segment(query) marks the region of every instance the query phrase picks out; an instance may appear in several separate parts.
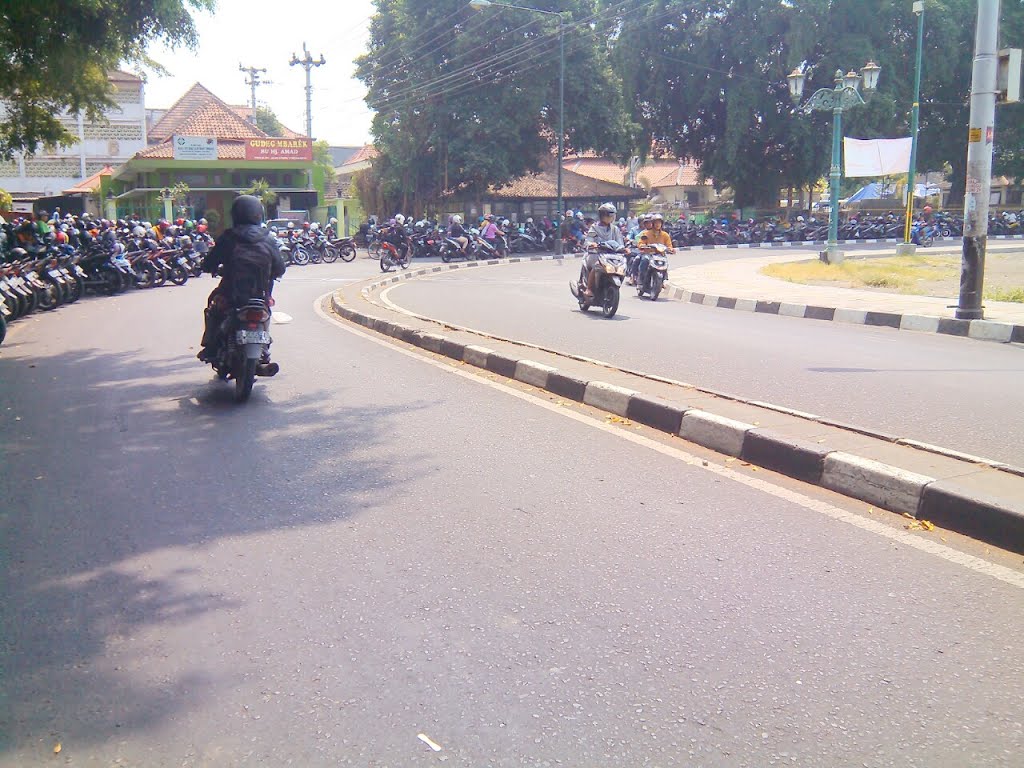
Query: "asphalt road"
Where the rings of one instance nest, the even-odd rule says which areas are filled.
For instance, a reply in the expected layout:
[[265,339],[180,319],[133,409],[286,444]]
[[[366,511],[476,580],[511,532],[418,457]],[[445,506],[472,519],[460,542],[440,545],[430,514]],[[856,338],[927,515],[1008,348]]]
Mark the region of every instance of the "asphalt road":
[[[623,291],[619,314],[609,323],[596,310],[581,314],[567,287],[580,268],[578,259],[561,262],[541,262],[455,272],[403,283],[388,290],[387,298],[399,307],[442,320],[726,392],[832,418],[868,428],[1024,466],[1024,390],[1019,386],[1024,369],[1024,348],[943,336],[710,308],[663,299],[655,303],[637,298],[634,288]],[[673,257],[678,266],[685,260],[716,258],[713,252],[692,252]]]
[[[743,478],[711,456],[708,468],[687,462],[636,432],[445,369],[337,327],[313,312],[313,299],[372,263],[294,269],[278,292],[279,307],[295,320],[273,328],[282,375],[258,387],[244,408],[193,358],[207,282],[89,301],[17,325],[0,354],[0,544],[0,766],[421,766],[768,766],[1016,766],[1024,749],[1023,570],[1015,558],[1016,579],[1000,579],[943,545],[939,534],[912,534],[876,516],[859,528],[820,510],[865,510],[826,493],[760,474]],[[927,536],[937,554],[913,546]],[[417,734],[442,746],[435,754]],[[591,322],[565,313],[562,322]]]

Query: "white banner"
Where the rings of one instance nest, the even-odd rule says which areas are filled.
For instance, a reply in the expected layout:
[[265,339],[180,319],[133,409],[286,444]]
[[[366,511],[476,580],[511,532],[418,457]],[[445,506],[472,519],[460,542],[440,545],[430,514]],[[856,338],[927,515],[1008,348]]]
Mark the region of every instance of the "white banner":
[[206,136],[183,136],[175,135],[172,140],[173,144],[173,156],[175,160],[218,160],[216,137]]
[[864,140],[844,138],[844,176],[849,177],[879,177],[891,175],[906,174],[909,170],[912,138]]

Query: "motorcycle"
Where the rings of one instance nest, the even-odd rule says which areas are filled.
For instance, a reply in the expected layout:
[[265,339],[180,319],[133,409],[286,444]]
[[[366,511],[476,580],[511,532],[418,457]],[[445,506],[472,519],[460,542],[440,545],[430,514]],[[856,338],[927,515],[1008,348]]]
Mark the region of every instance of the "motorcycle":
[[256,376],[274,376],[278,370],[276,364],[260,364],[269,357],[269,348],[272,341],[269,331],[271,316],[270,304],[263,298],[252,298],[228,312],[219,330],[220,340],[215,358],[211,362],[220,380],[233,380],[235,384],[234,398],[236,402],[245,402],[250,396]]
[[593,267],[597,272],[597,282],[593,296],[588,298],[585,294],[587,277],[585,265],[581,265],[580,278],[575,282],[570,281],[570,291],[577,300],[581,311],[585,312],[595,304],[601,307],[603,316],[610,319],[616,314],[619,305],[620,291],[624,278],[626,248],[621,245],[602,243],[596,247],[599,262]]
[[639,257],[641,261],[638,268],[637,291],[638,297],[642,298],[646,293],[653,302],[657,300],[663,288],[668,276],[667,248],[663,244],[643,245],[644,250]]
[[380,244],[380,254],[379,261],[381,272],[389,272],[394,266],[398,266],[402,269],[407,269],[410,263],[409,248],[404,249],[402,253],[394,244],[384,240]]

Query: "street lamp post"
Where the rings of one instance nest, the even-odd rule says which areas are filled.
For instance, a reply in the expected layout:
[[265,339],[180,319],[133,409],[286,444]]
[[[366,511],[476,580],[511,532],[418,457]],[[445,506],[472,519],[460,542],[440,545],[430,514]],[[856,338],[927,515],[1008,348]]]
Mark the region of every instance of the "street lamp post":
[[[841,263],[843,255],[838,246],[838,209],[841,174],[841,148],[840,144],[842,112],[865,103],[857,86],[862,84],[864,92],[870,96],[876,89],[881,67],[871,60],[862,69],[860,74],[850,71],[844,75],[841,69],[835,72],[835,88],[822,88],[816,91],[800,110],[806,114],[816,111],[832,111],[833,117],[832,154],[830,172],[830,194],[829,235],[825,250],[821,255],[823,260],[831,264]],[[806,75],[801,69],[796,69],[787,77],[791,97],[796,104],[802,98]]]
[[911,254],[915,252],[915,247],[911,242],[911,230],[914,200],[915,179],[919,122],[919,97],[921,78],[924,23],[924,0],[917,0],[913,5],[913,11],[918,17],[918,23],[914,91],[911,116],[911,132],[912,144],[907,186],[907,201],[904,243],[897,249],[899,254]]
[[[557,210],[556,219],[564,215],[563,202],[564,130],[564,96],[565,76],[564,13],[485,0],[470,0],[469,4],[475,11],[491,7],[507,8],[558,17],[559,49],[559,118],[558,141],[557,179]],[[556,254],[562,254],[562,237],[555,237]]]

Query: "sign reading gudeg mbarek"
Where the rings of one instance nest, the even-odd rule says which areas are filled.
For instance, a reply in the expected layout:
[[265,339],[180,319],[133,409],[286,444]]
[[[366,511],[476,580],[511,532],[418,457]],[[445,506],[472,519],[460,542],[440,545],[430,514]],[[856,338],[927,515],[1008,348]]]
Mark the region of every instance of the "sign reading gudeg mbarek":
[[313,158],[311,140],[307,138],[255,138],[246,140],[246,160],[275,160],[298,161],[312,161]]

